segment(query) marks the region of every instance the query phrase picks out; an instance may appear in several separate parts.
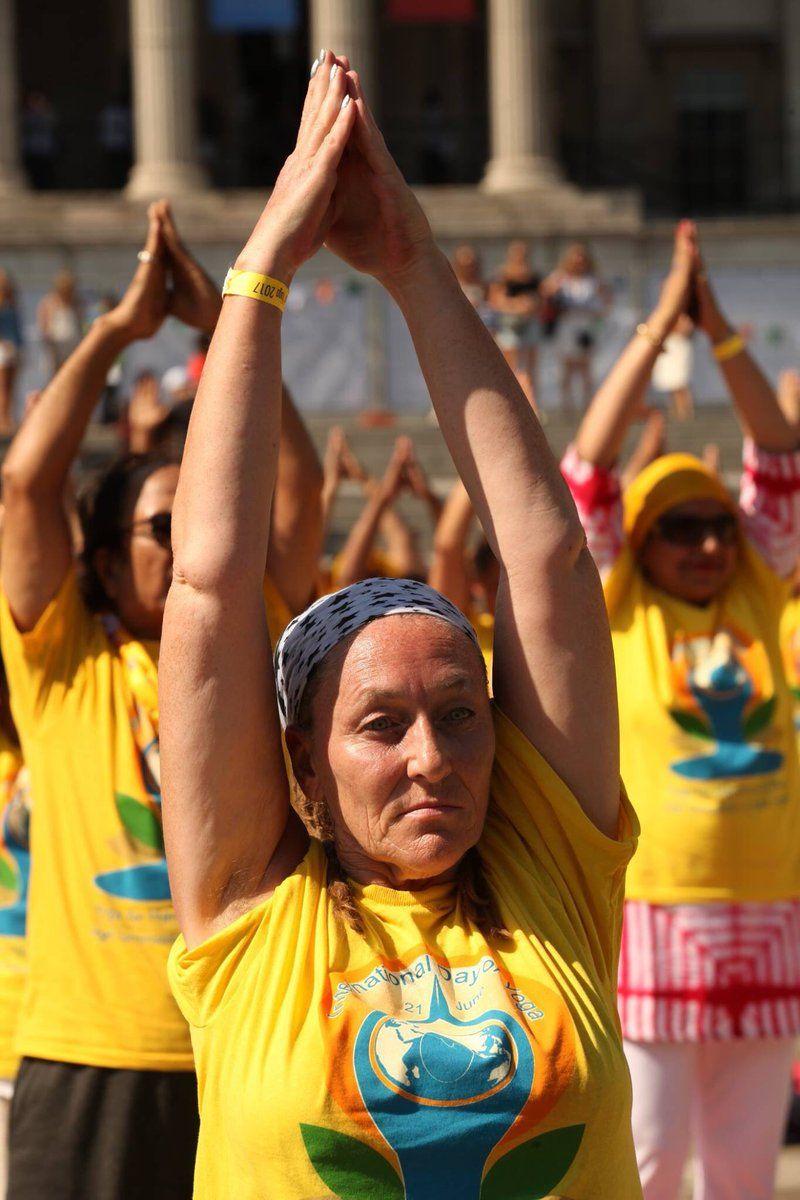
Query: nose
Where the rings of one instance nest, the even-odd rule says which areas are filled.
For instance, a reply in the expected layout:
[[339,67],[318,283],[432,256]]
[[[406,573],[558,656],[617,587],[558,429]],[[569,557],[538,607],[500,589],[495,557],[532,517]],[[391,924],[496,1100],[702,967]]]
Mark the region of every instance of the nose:
[[446,778],[451,772],[451,766],[446,751],[442,735],[438,733],[432,722],[421,715],[409,732],[409,753],[407,763],[407,773],[410,778],[420,778],[430,783],[436,783]]
[[711,530],[707,530],[703,538],[702,547],[703,551],[708,554],[714,554],[718,553],[722,546],[721,540],[717,533]]

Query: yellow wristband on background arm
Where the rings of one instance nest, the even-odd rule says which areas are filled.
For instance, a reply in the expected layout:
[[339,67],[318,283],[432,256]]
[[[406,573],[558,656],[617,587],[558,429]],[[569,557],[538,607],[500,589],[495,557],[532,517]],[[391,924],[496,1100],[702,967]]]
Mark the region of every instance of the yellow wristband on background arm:
[[746,350],[746,344],[743,338],[740,334],[736,333],[713,347],[713,352],[715,357],[718,362],[722,363],[734,357]]
[[249,297],[271,305],[283,312],[289,288],[283,282],[258,272],[231,268],[227,272],[222,291],[222,296],[233,295]]

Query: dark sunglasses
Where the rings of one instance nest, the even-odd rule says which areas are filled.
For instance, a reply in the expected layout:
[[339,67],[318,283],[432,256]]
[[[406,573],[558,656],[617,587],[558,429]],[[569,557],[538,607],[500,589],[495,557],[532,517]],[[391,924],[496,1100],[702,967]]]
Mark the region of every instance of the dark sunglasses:
[[736,541],[738,526],[737,518],[731,513],[724,513],[708,517],[678,514],[666,514],[656,522],[656,532],[661,539],[675,545],[689,547],[699,547],[710,535],[722,545],[730,546]]
[[144,532],[160,545],[167,548],[171,546],[172,512],[158,512],[149,517],[135,521],[122,531],[126,533]]

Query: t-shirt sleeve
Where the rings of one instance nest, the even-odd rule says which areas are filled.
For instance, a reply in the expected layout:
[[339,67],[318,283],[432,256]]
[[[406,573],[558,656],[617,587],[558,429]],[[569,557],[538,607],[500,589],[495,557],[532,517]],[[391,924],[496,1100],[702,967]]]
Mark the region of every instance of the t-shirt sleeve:
[[622,786],[618,837],[608,837],[591,821],[570,789],[517,727],[495,705],[496,753],[492,784],[490,811],[484,836],[489,866],[502,899],[504,892],[519,911],[532,912],[543,896],[552,919],[566,921],[575,937],[588,949],[599,972],[613,985],[618,960],[626,868],[636,848],[639,831],[637,818]]
[[570,490],[586,535],[587,545],[601,575],[605,577],[619,556],[623,543],[622,491],[616,470],[606,470],[581,458],[574,446],[569,445],[560,464],[561,472]]
[[317,843],[312,842],[308,852],[295,871],[282,882],[271,896],[190,951],[182,934],[174,943],[168,959],[168,979],[174,997],[187,1022],[195,1028],[204,1028],[211,1024],[230,1001],[251,973],[260,970],[281,970],[275,950],[275,939],[291,940],[298,954],[302,953],[300,943],[314,923],[310,916],[320,903],[325,875],[325,859]]
[[13,714],[20,733],[23,738],[31,724],[45,719],[50,701],[72,685],[76,672],[94,646],[103,636],[97,618],[88,612],[81,597],[74,567],[67,574],[59,590],[31,631],[22,633],[16,626],[5,591],[0,590],[0,643],[10,690]]

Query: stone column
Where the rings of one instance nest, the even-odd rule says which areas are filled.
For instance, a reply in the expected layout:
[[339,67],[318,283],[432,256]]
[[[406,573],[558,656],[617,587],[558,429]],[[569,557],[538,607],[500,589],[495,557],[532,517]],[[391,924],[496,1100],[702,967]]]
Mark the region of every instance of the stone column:
[[312,59],[323,48],[347,55],[353,68],[358,71],[366,97],[374,112],[378,108],[376,88],[374,15],[377,7],[373,0],[312,0],[310,13],[311,45]]
[[560,182],[561,176],[553,157],[553,142],[549,111],[548,53],[545,0],[489,0],[489,68],[491,152],[483,183],[487,190],[497,192],[534,189]]
[[208,184],[197,154],[199,143],[195,81],[195,45],[194,0],[131,0],[131,37],[133,68],[135,161],[126,191],[131,199],[147,199],[162,195],[173,196],[202,189]]
[[0,196],[14,193],[25,187],[25,179],[20,164],[17,65],[16,59],[17,53],[14,0],[0,0]]
[[791,199],[800,200],[800,4],[795,0],[783,0],[781,38],[783,45],[784,64],[785,158],[787,169],[786,185]]

